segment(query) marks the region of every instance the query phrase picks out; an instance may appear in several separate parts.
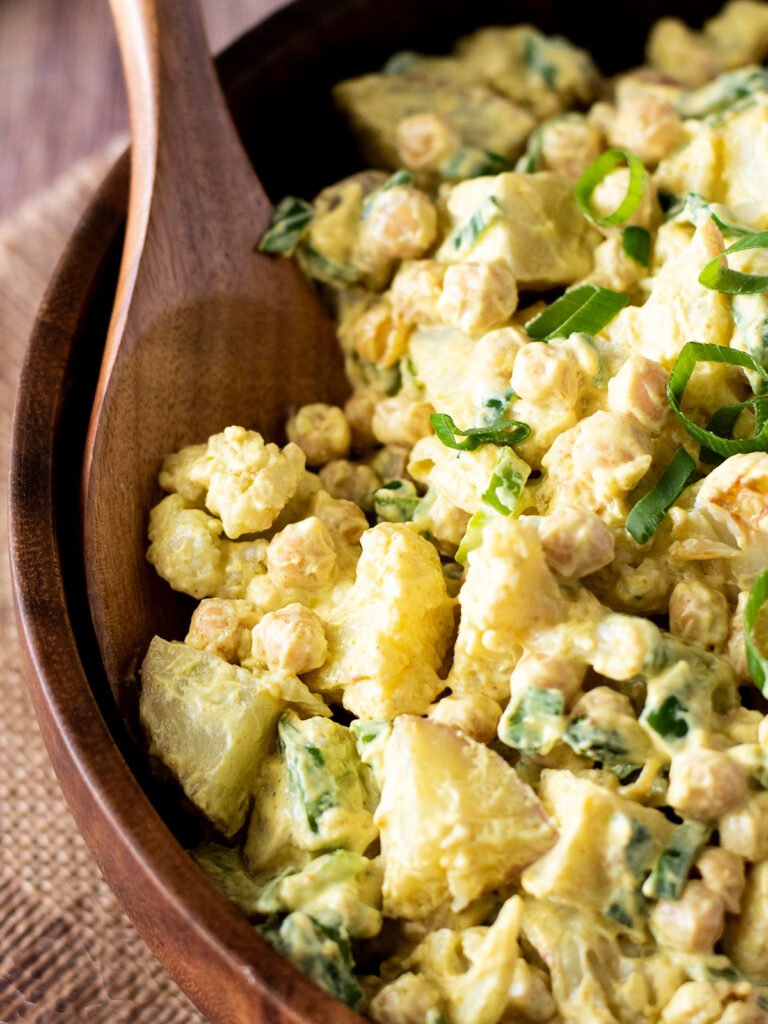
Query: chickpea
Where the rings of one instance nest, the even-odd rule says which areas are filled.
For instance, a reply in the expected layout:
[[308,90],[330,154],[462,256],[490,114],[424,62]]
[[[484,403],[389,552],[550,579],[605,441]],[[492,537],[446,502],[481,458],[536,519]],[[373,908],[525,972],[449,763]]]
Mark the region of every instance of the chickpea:
[[608,383],[608,402],[610,410],[620,413],[631,414],[653,437],[660,434],[666,420],[668,411],[667,390],[668,375],[658,363],[641,356],[631,356],[622,366],[620,370]]
[[722,1004],[715,985],[704,981],[690,981],[680,986],[667,1004],[662,1014],[660,1024],[714,1024],[719,1020],[722,1010]]
[[768,1024],[768,1014],[756,1002],[732,1002],[726,1008],[716,1024]]
[[447,696],[436,703],[428,711],[429,718],[460,730],[479,742],[488,743],[494,738],[502,710],[497,702],[482,694],[473,694],[464,696]]
[[320,491],[313,499],[311,506],[311,513],[319,519],[327,529],[334,541],[347,545],[354,546],[358,545],[363,534],[369,525],[367,519],[357,504],[345,499],[334,499],[326,491]]
[[273,612],[267,613],[253,629],[253,652],[257,657],[261,655],[270,671],[286,671],[299,675],[319,668],[325,661],[327,654],[327,644],[323,622],[314,612],[297,603],[293,603]]
[[432,432],[430,416],[434,409],[429,403],[406,392],[402,391],[396,395],[382,400],[377,404],[373,418],[373,431],[378,441],[384,444],[399,444],[411,447],[420,439],[429,436]]
[[609,564],[614,558],[614,536],[606,524],[592,511],[564,507],[555,510],[543,519],[539,531],[545,556],[550,567],[566,578],[574,579],[590,574]]
[[741,806],[723,815],[718,822],[721,846],[750,862],[758,862],[768,859],[768,792],[759,792],[754,794]]
[[297,444],[305,454],[308,465],[316,466],[324,464],[332,459],[341,458],[347,455],[351,441],[350,428],[343,411],[337,407],[320,402],[303,406],[288,420],[286,431],[289,440]]
[[373,455],[369,457],[368,462],[385,484],[397,480],[407,479],[411,447],[401,444],[384,445]]
[[526,651],[513,670],[510,681],[510,688],[512,695],[522,694],[531,686],[560,691],[568,702],[579,692],[584,675],[586,666],[579,665],[572,659],[534,652]]
[[640,481],[650,467],[652,459],[650,441],[647,433],[631,415],[600,411],[582,421],[573,445],[573,467],[575,475],[591,485],[597,498],[610,499],[618,493],[631,491]]
[[320,479],[325,490],[334,498],[348,500],[363,507],[370,495],[379,487],[381,482],[376,473],[369,466],[344,460],[333,460],[320,469]]
[[735,914],[739,912],[741,898],[745,883],[744,861],[736,854],[729,850],[718,847],[709,847],[702,852],[697,860],[696,865],[707,888],[722,897],[727,912]]
[[643,266],[624,252],[622,235],[609,235],[593,250],[593,268],[588,278],[588,282],[602,287],[627,293],[633,293],[646,272]]
[[680,900],[659,900],[651,914],[651,927],[659,943],[682,952],[695,953],[706,953],[711,951],[723,933],[725,908],[722,898],[709,890],[703,882],[695,880],[687,884]]
[[202,600],[193,613],[185,642],[198,649],[211,652],[230,662],[238,662],[245,652],[243,640],[258,620],[259,612],[248,601],[212,598]]
[[437,213],[434,205],[426,194],[410,186],[398,186],[376,193],[362,227],[360,244],[363,251],[381,257],[395,259],[412,259],[420,257],[432,246],[437,234]]
[[641,673],[644,664],[649,655],[659,641],[659,631],[652,623],[643,618],[617,613],[610,613],[603,618],[596,630],[596,647],[592,659],[592,665],[596,671],[610,679],[620,681],[629,679]]
[[376,440],[372,430],[372,421],[376,404],[386,396],[376,387],[364,387],[354,391],[344,406],[344,412],[351,431],[351,439],[353,447],[360,449],[370,448],[375,445]]
[[682,816],[702,821],[713,821],[739,805],[747,795],[747,782],[743,768],[725,753],[699,746],[693,746],[672,758],[667,796],[669,804]]
[[580,373],[569,353],[538,342],[531,342],[520,349],[515,360],[511,381],[512,387],[517,394],[527,400],[552,402],[571,406],[575,404],[579,396]]
[[270,577],[278,586],[315,588],[328,586],[335,575],[337,566],[336,555],[331,535],[318,517],[312,516],[290,525],[272,538],[267,551],[267,564]]
[[589,716],[597,719],[621,716],[628,716],[634,718],[634,713],[630,702],[627,696],[607,686],[598,686],[584,693],[573,707],[571,712],[575,716]]
[[446,119],[435,113],[425,112],[410,115],[401,119],[396,126],[396,142],[398,154],[403,165],[413,171],[435,172],[461,145],[461,136]]
[[602,145],[602,134],[598,128],[585,119],[577,116],[568,116],[555,118],[541,126],[541,145],[542,167],[575,181],[600,154]]
[[409,972],[399,976],[396,980],[383,987],[370,1003],[369,1010],[372,1018],[380,1024],[423,1024],[428,1018],[430,1011],[437,1011],[441,1005],[441,998],[437,989],[425,978],[421,975]]
[[682,121],[672,104],[653,95],[645,94],[625,96],[621,99],[614,119],[607,132],[610,145],[627,149],[637,156],[646,164],[655,165],[680,146],[685,138]]
[[444,265],[434,260],[405,261],[395,275],[389,293],[389,299],[396,316],[402,320],[412,324],[421,324],[438,322],[440,318],[437,309],[446,269]]
[[502,382],[510,382],[516,358],[523,346],[529,343],[529,339],[519,328],[508,326],[487,332],[477,341],[473,353],[479,371],[483,377],[497,376]]
[[646,49],[648,62],[654,67],[689,87],[696,87],[704,84],[716,76],[722,69],[721,62],[710,42],[676,18],[662,18],[657,21],[651,30]]
[[482,334],[500,326],[511,317],[517,307],[518,298],[516,280],[507,266],[500,262],[478,264],[460,263],[449,266],[445,274],[442,292],[437,305],[438,314],[446,324],[468,334]]
[[379,302],[364,312],[356,321],[352,330],[352,341],[356,352],[364,359],[384,369],[393,366],[405,352],[408,340],[409,330],[406,324],[394,318],[390,307],[385,302]]
[[722,593],[695,579],[682,580],[674,587],[669,601],[670,632],[688,642],[713,650],[721,650],[727,640],[730,624],[730,612],[727,600]]

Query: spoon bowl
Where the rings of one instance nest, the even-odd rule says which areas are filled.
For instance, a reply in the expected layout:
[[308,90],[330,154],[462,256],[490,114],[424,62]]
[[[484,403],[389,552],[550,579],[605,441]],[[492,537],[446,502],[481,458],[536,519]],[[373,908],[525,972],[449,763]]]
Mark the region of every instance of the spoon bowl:
[[184,445],[200,441],[234,423],[258,430],[269,439],[279,435],[289,403],[342,400],[346,387],[333,325],[319,298],[292,261],[259,254],[257,244],[271,217],[271,205],[241,144],[210,61],[197,0],[111,0],[127,80],[132,131],[131,182],[127,230],[118,285],[89,428],[83,472],[83,525],[89,600],[106,672],[121,710],[134,721],[136,666],[147,644],[146,624],[155,613],[157,632],[174,637],[183,629],[178,603],[160,599],[158,586],[144,560],[147,510],[157,496],[156,476],[163,455]]

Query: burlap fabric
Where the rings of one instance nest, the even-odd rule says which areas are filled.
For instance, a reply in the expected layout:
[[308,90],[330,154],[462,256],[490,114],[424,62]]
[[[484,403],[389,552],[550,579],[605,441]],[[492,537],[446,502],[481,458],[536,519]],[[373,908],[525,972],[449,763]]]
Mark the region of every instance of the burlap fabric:
[[34,314],[59,253],[93,191],[126,140],[115,140],[108,150],[78,165],[43,195],[32,200],[0,226],[0,540],[3,554],[0,582],[0,1024],[203,1024],[204,1020],[160,966],[122,912],[78,834],[49,763],[20,674],[7,561],[6,489],[11,421],[17,379]]

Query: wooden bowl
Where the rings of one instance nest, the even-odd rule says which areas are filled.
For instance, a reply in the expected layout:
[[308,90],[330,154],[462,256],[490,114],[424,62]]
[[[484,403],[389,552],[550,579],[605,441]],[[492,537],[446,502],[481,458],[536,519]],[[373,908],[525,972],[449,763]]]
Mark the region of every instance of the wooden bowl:
[[[183,848],[193,829],[176,796],[151,778],[128,698],[119,706],[107,683],[90,620],[84,580],[78,496],[84,437],[114,292],[127,199],[128,162],[123,155],[103,184],[62,256],[35,324],[21,381],[14,426],[10,500],[11,561],[26,671],[38,720],[59,781],[85,839],[106,878],[139,931],[182,988],[210,1020],[222,1024],[305,1022],[348,1024],[363,1019],[324,993],[258,937],[249,923],[212,887]],[[590,48],[605,71],[611,72],[640,61],[648,25],[666,13],[698,20],[717,11],[718,0],[632,0],[623,4],[618,25],[614,0],[588,0],[579,6],[562,0],[331,0],[299,0],[250,31],[219,58],[218,69],[235,118],[258,173],[274,200],[289,192],[306,196],[360,166],[353,147],[331,106],[330,87],[335,80],[374,68],[396,49],[446,50],[457,35],[483,24],[533,21],[546,31],[557,31]],[[139,630],[147,643],[160,622],[180,621],[187,608],[146,570],[154,610]],[[311,380],[283,380],[279,366],[264,366],[264,375],[279,386],[285,412],[298,391],[311,391]],[[123,486],[147,488],[147,481],[124,478]],[[144,566],[143,549],[133,553]]]

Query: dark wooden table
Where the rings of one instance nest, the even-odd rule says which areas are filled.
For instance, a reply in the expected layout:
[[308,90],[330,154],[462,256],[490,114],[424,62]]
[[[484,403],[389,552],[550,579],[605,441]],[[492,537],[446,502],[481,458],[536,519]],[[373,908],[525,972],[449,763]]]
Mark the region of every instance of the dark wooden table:
[[[78,159],[95,151],[117,132],[128,127],[120,64],[107,0],[0,0],[0,218],[12,211],[20,201],[41,189]],[[251,25],[284,4],[286,0],[202,0],[211,46],[216,51]]]

